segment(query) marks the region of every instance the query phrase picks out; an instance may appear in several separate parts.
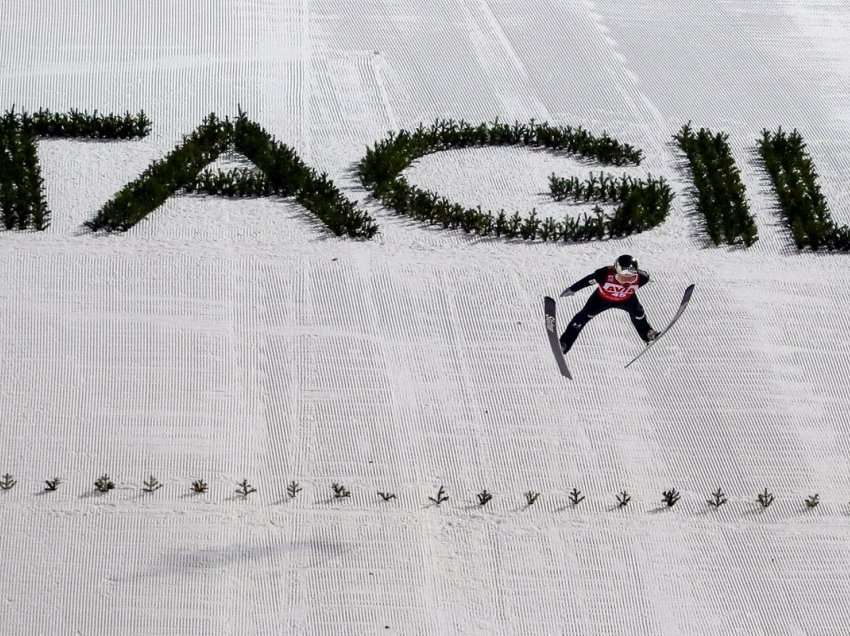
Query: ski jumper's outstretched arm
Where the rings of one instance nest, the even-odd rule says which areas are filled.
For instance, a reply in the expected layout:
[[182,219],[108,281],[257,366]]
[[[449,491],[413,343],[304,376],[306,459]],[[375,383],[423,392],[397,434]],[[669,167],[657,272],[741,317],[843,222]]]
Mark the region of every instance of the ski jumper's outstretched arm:
[[603,267],[589,274],[571,285],[560,294],[560,297],[566,297],[574,295],[578,291],[584,288],[604,283],[607,272],[607,268]]

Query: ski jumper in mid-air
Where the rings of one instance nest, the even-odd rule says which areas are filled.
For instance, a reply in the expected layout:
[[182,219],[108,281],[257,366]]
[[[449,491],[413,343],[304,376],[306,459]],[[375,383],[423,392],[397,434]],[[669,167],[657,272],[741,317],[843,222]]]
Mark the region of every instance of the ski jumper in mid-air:
[[618,308],[628,312],[632,323],[642,340],[649,345],[658,335],[647,320],[645,312],[636,295],[636,290],[649,281],[649,274],[639,269],[637,261],[630,255],[619,256],[613,266],[602,267],[568,287],[560,296],[567,297],[586,287],[596,285],[597,289],[590,297],[583,308],[576,314],[560,338],[561,350],[565,354],[570,350],[582,329],[595,315],[612,308]]

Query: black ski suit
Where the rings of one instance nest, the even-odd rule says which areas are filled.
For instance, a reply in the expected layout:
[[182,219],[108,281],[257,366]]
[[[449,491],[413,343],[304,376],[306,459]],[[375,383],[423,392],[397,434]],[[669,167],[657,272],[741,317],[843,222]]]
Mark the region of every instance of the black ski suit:
[[615,267],[609,266],[597,270],[570,286],[562,295],[571,295],[566,292],[575,292],[597,283],[597,288],[587,301],[585,305],[573,318],[567,328],[560,337],[561,346],[564,353],[570,350],[581,331],[590,319],[602,312],[612,308],[622,309],[628,312],[632,323],[642,340],[650,342],[648,335],[651,330],[645,312],[636,295],[636,289],[649,282],[649,274],[639,269],[637,279],[631,283],[622,283],[615,278]]

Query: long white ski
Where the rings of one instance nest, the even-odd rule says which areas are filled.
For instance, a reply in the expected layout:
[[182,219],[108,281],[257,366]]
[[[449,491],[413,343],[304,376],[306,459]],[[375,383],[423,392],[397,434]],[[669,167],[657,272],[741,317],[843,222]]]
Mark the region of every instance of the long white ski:
[[668,324],[658,335],[655,339],[651,342],[629,362],[624,366],[627,368],[644,354],[664,336],[678,320],[684,312],[689,304],[695,285],[692,284],[687,287],[685,291],[679,307],[672,319]]
[[557,329],[556,310],[556,301],[552,298],[545,295],[544,302],[545,326],[550,345],[560,371],[563,376],[569,379],[573,379],[567,366],[565,358],[562,352]]

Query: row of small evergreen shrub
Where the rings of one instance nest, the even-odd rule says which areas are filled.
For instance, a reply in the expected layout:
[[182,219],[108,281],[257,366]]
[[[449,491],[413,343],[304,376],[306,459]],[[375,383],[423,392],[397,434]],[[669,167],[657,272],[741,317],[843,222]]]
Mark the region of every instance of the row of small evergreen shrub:
[[780,210],[798,249],[809,248],[816,251],[820,249],[850,251],[850,228],[844,226],[838,227],[833,220],[826,199],[821,191],[813,161],[800,134],[796,129],[789,134],[780,127],[774,132],[764,129],[758,143],[758,151],[778,198]]
[[58,113],[42,109],[32,114],[21,113],[21,125],[24,131],[40,137],[59,138],[81,138],[111,140],[140,138],[148,135],[151,130],[151,121],[143,111],[136,113],[126,112],[122,115],[114,114],[102,114],[95,110],[91,114],[86,111],[71,110],[65,113]]
[[540,147],[613,165],[639,165],[643,156],[641,151],[628,144],[622,144],[605,133],[597,137],[581,127],[559,127],[535,122],[507,124],[499,121],[487,122],[474,126],[466,122],[449,119],[436,121],[428,127],[421,124],[413,131],[402,130],[390,132],[387,138],[378,142],[372,147],[367,147],[366,155],[358,164],[358,173],[362,183],[380,198],[381,191],[415,160],[428,154],[446,150],[473,147],[519,145]]
[[140,138],[148,135],[151,130],[151,121],[143,110],[138,113],[126,112],[122,115],[112,113],[102,114],[96,110],[91,113],[72,109],[67,112],[54,112],[42,108],[32,114],[26,111],[18,112],[13,108],[6,112],[0,125],[1,127],[13,126],[19,128],[23,133],[37,137],[52,138],[102,139],[107,140]]
[[266,197],[277,194],[264,174],[249,168],[236,168],[226,171],[205,169],[184,189],[188,193],[196,193],[214,196],[247,198],[248,197]]
[[72,110],[66,113],[57,113],[42,109],[34,113],[18,112],[13,108],[6,111],[0,119],[0,221],[7,230],[44,230],[49,226],[51,214],[46,201],[36,143],[38,137],[48,138],[125,139],[144,136],[150,133],[151,122],[142,110],[137,114],[125,113],[124,115],[91,113]]
[[[430,153],[466,147],[516,145],[546,148],[610,165],[640,165],[642,152],[605,134],[597,137],[580,127],[558,127],[536,122],[508,124],[496,121],[475,126],[462,121],[440,120],[431,125],[391,133],[368,150],[356,167],[361,181],[379,201],[399,214],[475,234],[532,240],[586,241],[623,236],[655,227],[667,218],[673,194],[663,179],[636,180],[593,174],[587,179],[550,177],[550,193],[558,200],[617,202],[613,215],[598,206],[583,215],[540,219],[534,211],[526,217],[462,206],[411,184],[400,174],[416,159]],[[320,174],[302,162],[294,150],[276,140],[241,111],[235,125],[212,114],[173,151],[116,194],[86,225],[93,230],[127,230],[180,190],[227,196],[290,196],[318,217],[334,234],[370,238],[379,231],[372,218],[344,196],[324,172]],[[36,147],[36,137],[124,139],[148,135],[151,123],[145,113],[117,115],[82,112],[55,113],[42,109],[33,114],[9,110],[0,119],[0,221],[6,229],[46,229],[50,220]],[[778,196],[780,208],[798,248],[850,250],[850,228],[836,226],[820,188],[814,165],[798,130],[788,134],[780,128],[775,132],[764,130],[757,148]],[[689,161],[697,196],[697,206],[705,219],[705,229],[715,244],[741,242],[748,246],[757,240],[757,229],[749,208],[739,171],[731,155],[726,134],[701,129],[695,133],[689,123],[674,137]],[[262,173],[244,169],[223,172],[201,171],[231,145],[255,163]]]
[[195,131],[183,138],[182,143],[163,158],[151,164],[138,178],[126,185],[98,211],[95,217],[84,224],[91,230],[126,231],[160,206],[172,195],[193,183],[199,172],[227,149],[232,137],[232,126],[231,121],[218,119],[215,114],[209,114]]
[[687,158],[696,194],[696,206],[704,221],[704,229],[715,245],[743,243],[749,248],[758,238],[756,222],[750,211],[744,184],[728,143],[728,133],[713,133],[704,127],[694,132],[689,122],[673,137]]
[[[710,507],[716,510],[730,502],[727,496],[719,486],[705,501]],[[104,494],[116,489],[115,482],[105,473],[94,481],[94,489],[97,493]],[[661,503],[670,508],[676,505],[683,497],[675,487],[662,492]],[[351,491],[343,484],[335,482],[331,484],[332,497],[326,501],[347,499],[352,496]],[[151,475],[142,481],[142,491],[151,494],[161,489],[164,485],[155,476]],[[775,502],[775,495],[765,488],[763,492],[757,493],[755,500],[764,510]],[[440,485],[434,497],[429,496],[427,500],[436,506],[440,506],[451,499],[447,492],[444,485]],[[258,491],[246,478],[235,484],[239,487],[235,492],[245,498]],[[0,477],[0,491],[9,491],[19,483],[11,474],[7,473]],[[586,496],[574,486],[569,493],[569,502],[574,508],[585,500]],[[190,489],[196,494],[206,493],[210,486],[204,479],[198,479],[191,482]],[[44,492],[55,492],[64,483],[58,476],[44,481]],[[289,499],[294,499],[303,489],[297,481],[293,480],[286,485],[286,493]],[[626,507],[632,500],[632,496],[624,489],[615,496],[618,508]],[[476,494],[479,506],[486,506],[495,496],[485,488]],[[524,492],[525,504],[532,507],[537,501],[542,493],[532,490]],[[806,497],[803,502],[808,509],[815,509],[821,502],[818,493]],[[398,498],[395,493],[387,491],[376,491],[377,496],[385,502]]]
[[432,192],[411,185],[401,174],[415,160],[430,153],[469,147],[519,145],[545,148],[605,164],[622,165],[639,165],[643,152],[627,144],[623,144],[605,134],[598,138],[582,128],[558,127],[536,122],[508,124],[495,121],[474,126],[463,121],[439,120],[428,127],[421,125],[411,132],[406,130],[391,132],[387,138],[366,149],[366,156],[357,164],[357,172],[361,182],[381,203],[395,212],[422,221],[483,236],[493,235],[508,238],[579,241],[618,236],[656,225],[665,219],[669,201],[662,216],[648,214],[643,203],[635,197],[610,217],[597,205],[591,214],[584,213],[580,218],[567,216],[562,222],[550,217],[541,220],[534,211],[524,219],[517,212],[510,216],[502,210],[497,213],[476,208],[466,208]]
[[24,131],[20,123],[20,116],[8,110],[0,120],[0,221],[7,230],[43,230],[50,225],[50,212],[46,201],[38,156],[35,136]]
[[264,174],[270,188],[278,196],[294,196],[295,200],[316,216],[337,236],[345,235],[356,238],[372,238],[379,230],[369,214],[357,208],[355,203],[348,200],[325,173],[320,173],[304,163],[293,149],[279,142],[255,122],[249,121],[245,113],[240,111],[235,128],[234,147],[256,165]]
[[593,238],[620,237],[643,231],[662,223],[668,215],[674,195],[668,183],[662,178],[654,178],[650,175],[646,180],[635,179],[627,175],[618,178],[600,171],[599,175],[591,174],[588,179],[582,180],[577,177],[565,178],[552,174],[549,179],[550,194],[556,201],[570,200],[576,203],[596,202],[617,204],[613,214],[606,215],[598,205],[594,209],[594,220],[592,224],[599,236]]
[[[371,217],[346,198],[325,173],[320,174],[305,164],[293,149],[278,142],[256,123],[250,121],[242,111],[234,123],[210,113],[193,133],[183,138],[182,143],[162,159],[153,163],[136,179],[120,190],[86,225],[93,230],[126,231],[164,203],[167,198],[181,191],[235,197],[290,196],[316,216],[336,235],[371,238],[378,229]],[[205,170],[206,166],[231,148],[243,154],[257,166],[262,173],[247,169],[235,169],[228,172]]]

